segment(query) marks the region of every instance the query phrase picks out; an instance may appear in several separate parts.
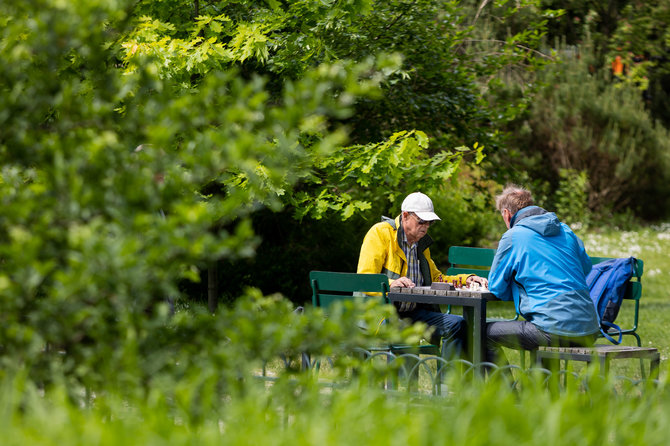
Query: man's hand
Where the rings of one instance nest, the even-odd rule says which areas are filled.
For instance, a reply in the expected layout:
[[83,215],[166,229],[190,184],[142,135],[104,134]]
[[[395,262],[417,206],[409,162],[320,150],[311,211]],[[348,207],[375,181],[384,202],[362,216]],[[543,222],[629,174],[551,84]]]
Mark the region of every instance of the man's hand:
[[[408,287],[410,288],[415,286],[414,282],[412,282],[409,278],[405,277],[401,277],[391,282],[390,287]],[[399,312],[405,312],[413,310],[416,306],[416,302],[400,302]]]
[[467,278],[466,283],[468,285],[475,283],[479,284],[481,287],[488,288],[488,280],[485,278],[473,275]]
[[407,277],[401,277],[391,282],[390,287],[413,287],[416,285]]

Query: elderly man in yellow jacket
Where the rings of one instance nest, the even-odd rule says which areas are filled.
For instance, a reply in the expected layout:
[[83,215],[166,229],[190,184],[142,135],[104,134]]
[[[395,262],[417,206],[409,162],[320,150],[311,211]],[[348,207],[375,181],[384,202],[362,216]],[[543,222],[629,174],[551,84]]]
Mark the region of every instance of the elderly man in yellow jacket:
[[[429,247],[432,243],[432,239],[427,233],[429,226],[440,219],[435,213],[431,198],[420,192],[414,192],[407,196],[401,206],[401,214],[394,219],[383,217],[381,222],[374,225],[365,236],[360,252],[357,273],[382,273],[388,276],[391,287],[429,286],[433,281],[447,281],[459,280],[466,284],[477,283],[487,287],[487,279],[471,275],[443,276],[430,256]],[[414,322],[421,321],[434,328],[431,341],[438,346],[442,338],[442,355],[446,357],[462,353],[466,334],[463,317],[442,313],[437,305],[409,303],[403,303],[396,306],[400,317],[409,319]]]

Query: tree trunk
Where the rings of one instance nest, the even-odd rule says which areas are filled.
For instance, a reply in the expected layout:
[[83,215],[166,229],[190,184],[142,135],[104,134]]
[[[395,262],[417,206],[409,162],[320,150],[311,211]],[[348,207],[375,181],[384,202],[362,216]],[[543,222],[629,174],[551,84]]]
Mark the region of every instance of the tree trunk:
[[216,309],[218,301],[218,262],[215,261],[210,264],[208,271],[208,309],[213,313]]

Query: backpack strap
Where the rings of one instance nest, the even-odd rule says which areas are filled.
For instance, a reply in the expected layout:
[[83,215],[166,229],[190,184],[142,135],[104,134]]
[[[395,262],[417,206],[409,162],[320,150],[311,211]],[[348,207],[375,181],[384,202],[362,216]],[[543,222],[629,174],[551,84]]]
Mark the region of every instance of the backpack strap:
[[[601,326],[600,330],[602,335],[608,340],[614,344],[619,345],[622,340],[622,329],[617,325],[613,323],[607,321],[601,320]],[[615,329],[618,333],[618,340],[615,340],[608,332],[610,328]],[[601,327],[607,327],[607,330],[605,330]]]

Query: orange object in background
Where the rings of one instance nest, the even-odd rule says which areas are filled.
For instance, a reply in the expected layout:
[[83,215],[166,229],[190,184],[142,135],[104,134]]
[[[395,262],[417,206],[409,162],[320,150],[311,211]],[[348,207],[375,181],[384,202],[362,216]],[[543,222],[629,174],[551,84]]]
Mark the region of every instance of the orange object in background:
[[612,63],[612,71],[615,76],[621,76],[623,73],[623,69],[624,67],[621,56],[617,55]]

